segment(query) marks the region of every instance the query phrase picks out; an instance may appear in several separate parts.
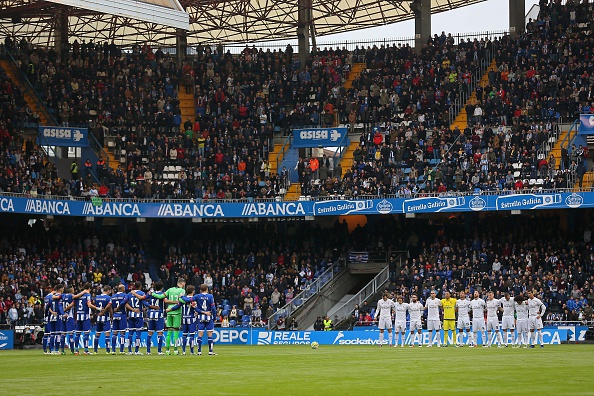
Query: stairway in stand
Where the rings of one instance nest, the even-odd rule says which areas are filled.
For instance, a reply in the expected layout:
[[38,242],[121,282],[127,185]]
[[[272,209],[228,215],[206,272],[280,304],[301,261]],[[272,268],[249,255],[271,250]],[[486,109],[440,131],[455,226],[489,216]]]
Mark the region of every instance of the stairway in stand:
[[[467,115],[465,106],[469,104],[475,105],[477,101],[476,93],[473,90],[469,98],[456,117],[454,121],[450,127],[453,130],[457,126],[462,132],[467,126]],[[488,75],[489,71],[497,69],[497,65],[495,59],[491,63],[486,71],[479,81],[479,85],[484,88],[489,84]]]
[[345,81],[344,84],[344,88],[347,90],[351,88],[352,88],[353,82],[359,77],[361,73],[365,68],[366,64],[364,63],[353,63],[352,66],[351,70],[348,77]]
[[550,152],[555,158],[556,159],[556,163],[557,169],[559,169],[561,164],[561,153],[562,145],[564,141],[569,133],[569,131],[562,131],[559,136],[555,143],[555,145]]
[[193,123],[196,117],[196,112],[194,95],[193,93],[187,94],[184,86],[180,85],[178,93],[178,98],[180,102],[179,106],[180,108],[182,121],[180,127],[183,133],[183,124],[189,119]]
[[23,83],[21,78],[21,73],[11,61],[1,60],[0,65],[7,75],[12,81],[13,83],[18,85],[23,93],[24,98],[30,108],[40,116],[40,125],[52,126],[53,122],[51,116],[42,105],[41,100],[26,82]]
[[355,150],[359,147],[359,139],[355,139],[351,138],[351,141],[342,158],[340,162],[342,169],[342,174],[339,176],[342,177],[347,171],[347,170],[351,168],[353,164],[353,154]]
[[271,165],[271,175],[278,173],[280,174],[280,169],[278,169],[278,166],[276,162],[277,155],[279,154],[283,146],[283,144],[274,144],[273,149],[273,151],[270,151],[268,157],[269,164]]

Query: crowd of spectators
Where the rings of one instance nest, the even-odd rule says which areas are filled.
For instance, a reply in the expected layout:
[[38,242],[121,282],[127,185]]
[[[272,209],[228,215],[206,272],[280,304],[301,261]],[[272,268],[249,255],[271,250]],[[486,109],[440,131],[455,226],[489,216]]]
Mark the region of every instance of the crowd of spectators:
[[[593,11],[590,3],[542,1],[538,19],[529,22],[525,33],[515,36],[468,39],[456,43],[452,35],[434,35],[418,55],[408,45],[383,45],[353,50],[318,48],[303,65],[289,45],[285,50],[246,48],[237,56],[220,47],[198,46],[196,56],[180,64],[168,53],[143,44],[125,50],[114,44],[75,41],[62,53],[6,38],[6,46],[61,125],[89,125],[99,139],[113,135],[117,160],[125,158],[117,171],[104,164],[91,166],[98,178],[62,175],[62,181],[46,170],[38,183],[27,176],[27,168],[40,167],[39,152],[33,160],[15,145],[3,158],[5,163],[12,154],[24,156],[22,177],[3,175],[0,188],[5,191],[84,196],[99,194],[95,184],[103,185],[102,195],[118,198],[235,199],[274,198],[285,191],[288,172],[273,172],[268,159],[275,133],[297,126],[364,125],[351,169],[335,171],[332,163],[312,170],[307,159],[297,175],[302,194],[315,196],[404,195],[458,191],[485,191],[570,188],[589,170],[587,147],[565,149],[560,160],[548,155],[559,133],[558,121],[571,119],[579,112],[591,113],[594,78],[590,57],[593,42],[588,32]],[[472,101],[466,105],[467,128],[450,128],[451,105],[469,86],[490,54],[496,66],[488,71],[488,85],[476,87]],[[195,96],[196,118],[182,120],[178,89]],[[25,116],[28,110],[13,83],[3,77],[3,92],[13,90],[12,106]],[[366,67],[347,91],[343,84],[354,60],[365,62]],[[18,140],[18,124],[23,117],[12,117],[2,130],[2,140]]]

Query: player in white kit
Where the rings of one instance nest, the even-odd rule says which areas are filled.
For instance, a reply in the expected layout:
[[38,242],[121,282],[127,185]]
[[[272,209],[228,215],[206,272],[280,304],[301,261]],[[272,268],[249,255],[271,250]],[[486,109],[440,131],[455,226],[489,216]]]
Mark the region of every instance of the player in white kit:
[[388,343],[390,347],[392,344],[392,318],[391,314],[395,304],[393,300],[389,299],[389,294],[384,292],[382,299],[378,301],[376,310],[374,320],[378,320],[378,316],[379,318],[378,327],[380,331],[379,340],[379,346],[382,347],[384,338],[384,330],[387,329],[389,334],[388,337]]
[[[395,313],[394,334],[394,347],[397,347],[399,342],[399,338],[401,339],[401,347],[404,347],[405,343],[406,323],[406,315],[409,305],[408,303],[403,303],[403,296],[398,296],[394,308]],[[401,338],[400,337],[401,333]]]
[[490,291],[487,296],[486,306],[487,314],[487,322],[488,342],[487,346],[491,348],[495,336],[497,337],[498,347],[503,347],[503,342],[500,330],[499,329],[499,322],[498,313],[501,307],[501,303],[499,299],[494,299],[494,293]]
[[430,333],[430,339],[428,347],[432,347],[435,340],[435,334],[437,333],[438,340],[436,345],[441,348],[441,323],[439,315],[440,309],[442,305],[441,300],[436,298],[436,293],[433,289],[430,294],[430,298],[426,300],[425,306],[425,310],[427,310],[427,328]]
[[515,305],[514,298],[510,297],[510,293],[505,293],[503,298],[500,299],[500,302],[503,308],[502,323],[502,328],[505,332],[504,339],[504,346],[508,348],[508,342],[510,342],[510,329],[511,331],[511,344],[514,345],[515,341],[514,336],[515,324],[514,315],[515,309]]
[[482,339],[482,343],[483,347],[487,347],[486,343],[485,332],[485,324],[484,315],[485,305],[486,305],[484,300],[480,298],[478,291],[474,291],[474,298],[471,302],[470,306],[473,314],[472,323],[473,337],[475,344],[470,346],[473,347],[478,344],[478,332],[481,332]]
[[424,308],[422,304],[418,300],[416,295],[412,295],[411,301],[408,305],[408,310],[410,318],[410,323],[409,328],[411,336],[410,347],[414,347],[414,343],[418,338],[418,344],[421,348],[423,343],[422,338],[422,327],[421,318]]
[[525,297],[521,294],[514,297],[514,307],[516,314],[516,329],[517,333],[516,340],[516,345],[519,349],[524,344],[524,348],[527,348],[529,341],[528,311],[528,304]]
[[534,296],[534,291],[527,291],[528,299],[527,301],[528,305],[528,313],[530,333],[531,338],[530,347],[534,349],[534,345],[537,341],[537,336],[540,343],[540,347],[544,348],[543,336],[542,331],[543,326],[542,317],[546,311],[546,307],[543,302],[539,299]]
[[473,345],[472,337],[469,312],[470,308],[470,300],[466,299],[466,293],[462,291],[459,296],[459,298],[456,302],[456,312],[458,316],[457,323],[458,335],[457,333],[456,347],[460,347],[464,345],[462,341],[463,337],[463,333],[466,333],[467,338],[466,345]]

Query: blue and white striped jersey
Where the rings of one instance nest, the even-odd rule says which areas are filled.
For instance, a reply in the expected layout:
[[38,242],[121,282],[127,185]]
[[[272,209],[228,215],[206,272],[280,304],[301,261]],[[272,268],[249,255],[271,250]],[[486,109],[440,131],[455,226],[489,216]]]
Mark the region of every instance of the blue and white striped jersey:
[[126,310],[125,306],[128,301],[128,294],[122,292],[118,292],[111,296],[112,307],[114,312],[113,314],[115,320],[119,320],[126,317]]
[[[105,294],[101,294],[95,298],[95,305],[102,310],[107,307],[111,304],[111,298],[109,295]],[[97,318],[97,322],[107,322],[110,320],[110,316],[107,312],[103,315],[99,315]]]
[[161,291],[153,291],[148,297],[148,301],[149,305],[156,306],[160,309],[153,309],[149,308],[147,312],[147,316],[149,320],[155,320],[159,319],[164,318],[165,300],[165,294]]
[[[128,295],[128,304],[134,309],[139,309],[139,312],[135,312],[128,309],[128,318],[143,318],[143,312],[142,310],[144,306],[148,306],[147,300],[141,300],[137,298],[134,294],[130,293]],[[140,296],[144,296],[146,294],[139,290],[135,290],[135,293]]]
[[74,306],[67,310],[66,309],[73,301],[73,295],[69,293],[63,293],[61,299],[62,303],[62,307],[64,311],[64,312],[67,316],[67,319],[72,318],[74,318]]
[[[216,306],[212,294],[206,293],[200,293],[200,294],[193,296],[193,300],[197,303],[196,310],[198,314],[198,321],[203,322],[209,322],[215,318],[216,314]],[[211,312],[211,315],[206,315],[207,312]]]

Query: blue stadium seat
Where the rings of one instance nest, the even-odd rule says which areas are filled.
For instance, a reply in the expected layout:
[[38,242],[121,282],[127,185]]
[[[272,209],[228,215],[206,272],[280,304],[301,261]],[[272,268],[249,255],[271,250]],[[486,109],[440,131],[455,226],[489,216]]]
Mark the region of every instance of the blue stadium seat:
[[225,304],[223,309],[227,311],[230,311],[231,310],[231,306],[227,304]]
[[229,311],[227,310],[223,310],[222,312],[222,316],[227,316],[229,315]]
[[230,320],[229,323],[230,327],[236,327],[237,323],[236,320]]
[[238,310],[238,317],[243,317],[244,315],[244,311],[242,310]]
[[228,299],[224,299],[223,298],[222,303],[224,306],[229,305],[229,301]]

